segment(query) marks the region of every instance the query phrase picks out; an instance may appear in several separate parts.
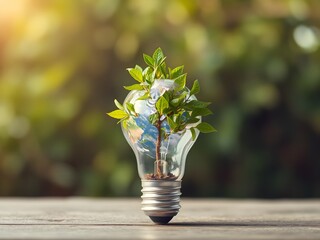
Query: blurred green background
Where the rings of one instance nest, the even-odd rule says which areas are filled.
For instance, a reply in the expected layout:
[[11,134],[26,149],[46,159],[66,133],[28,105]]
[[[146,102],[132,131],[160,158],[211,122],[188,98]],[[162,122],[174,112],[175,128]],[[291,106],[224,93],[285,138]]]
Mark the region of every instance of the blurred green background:
[[320,10],[320,1],[286,0],[256,0],[246,1],[202,0],[197,1],[141,0],[0,0],[0,196],[140,196],[140,182],[133,153],[123,136],[119,125],[104,114],[114,109],[113,98],[123,99],[127,93],[122,86],[134,83],[125,69],[136,64],[143,64],[142,53],[151,54],[156,47],[161,47],[172,67],[184,64],[190,82],[198,78],[202,87],[201,100],[214,102],[211,107],[215,114],[205,119],[218,129],[218,133],[201,135],[189,153],[183,185],[183,196],[202,197],[252,197],[256,198],[311,197],[320,197]]

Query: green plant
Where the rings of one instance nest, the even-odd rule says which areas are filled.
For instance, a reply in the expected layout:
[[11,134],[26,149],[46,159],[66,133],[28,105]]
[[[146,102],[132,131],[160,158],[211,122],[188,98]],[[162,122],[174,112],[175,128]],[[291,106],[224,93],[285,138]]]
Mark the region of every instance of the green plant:
[[[164,91],[157,100],[155,104],[156,112],[149,116],[150,123],[156,127],[158,131],[156,145],[156,160],[160,160],[160,151],[162,138],[167,138],[172,133],[191,131],[193,141],[196,137],[196,129],[203,133],[209,133],[217,130],[208,123],[199,121],[200,117],[208,115],[213,113],[208,108],[209,102],[199,101],[192,97],[200,92],[200,87],[198,79],[194,81],[190,91],[186,86],[187,74],[183,72],[184,66],[179,66],[172,69],[167,66],[165,60],[166,58],[160,48],[157,48],[152,56],[143,53],[143,57],[147,67],[144,69],[137,65],[133,68],[127,68],[129,74],[139,83],[123,87],[127,90],[132,91],[143,91],[142,96],[137,100],[145,100],[151,98],[151,89],[154,83],[158,79],[168,79],[174,81],[174,88]],[[128,103],[124,106],[115,99],[114,102],[118,109],[108,113],[109,116],[118,119],[120,124],[121,122],[126,129],[128,118],[137,116],[133,103]],[[165,132],[162,128],[162,124],[166,121],[170,128],[170,133]]]

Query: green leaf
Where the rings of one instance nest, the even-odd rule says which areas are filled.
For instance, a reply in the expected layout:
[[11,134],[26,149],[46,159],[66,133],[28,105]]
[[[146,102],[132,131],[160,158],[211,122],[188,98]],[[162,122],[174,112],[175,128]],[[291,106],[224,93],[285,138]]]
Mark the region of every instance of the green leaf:
[[149,98],[149,93],[147,92],[142,96],[137,99],[138,100],[145,100]]
[[153,57],[154,62],[158,65],[162,62],[162,60],[164,57],[163,53],[161,49],[162,48],[157,48],[153,54],[152,59]]
[[165,61],[166,57],[163,57],[159,63],[158,64],[159,66],[166,67],[166,65]]
[[157,66],[154,71],[155,71],[155,78],[158,79],[162,79],[165,78],[161,75],[163,75],[161,71],[160,66]]
[[158,71],[156,67],[152,73],[151,74],[150,79],[153,83],[156,78],[156,75]]
[[122,119],[128,116],[128,115],[125,111],[121,110],[115,110],[106,114],[113,118],[118,119]]
[[169,103],[168,102],[165,98],[166,97],[161,96],[157,101],[156,103],[156,107],[157,111],[161,114],[159,115],[163,115],[164,111],[169,107]]
[[[161,74],[163,77],[163,79],[168,78],[168,76],[166,68],[166,64],[164,63],[162,63],[159,67],[159,69],[161,73]],[[163,60],[164,62],[165,57]]]
[[128,102],[126,104],[126,108],[131,112],[135,113],[135,109],[133,104]]
[[135,85],[128,86],[124,86],[125,89],[130,91],[133,90],[144,90],[143,86],[139,84],[133,84]]
[[183,124],[179,125],[178,131],[184,131],[187,125],[188,124]]
[[143,70],[143,76],[150,74],[152,71],[152,70],[149,66],[147,67]]
[[124,129],[127,129],[128,128],[128,124],[126,120],[125,120],[121,122]]
[[178,98],[176,98],[172,100],[171,99],[170,104],[174,107],[175,107],[179,106],[180,102],[180,99]]
[[196,135],[197,137],[195,128],[190,128],[190,129],[192,136],[192,140],[195,141],[196,139]]
[[158,120],[159,120],[159,116],[158,113],[153,113],[155,114],[151,114],[149,117],[149,120],[152,125],[155,125]]
[[185,88],[186,82],[186,74],[184,74],[174,79],[175,82],[177,86],[175,89],[177,92],[183,90]]
[[[200,87],[198,79],[194,81],[189,91],[186,86],[187,76],[184,72],[184,66],[179,66],[173,69],[168,68],[165,63],[166,58],[162,52],[161,48],[157,48],[152,55],[143,54],[143,58],[148,67],[142,69],[138,64],[133,68],[128,68],[129,74],[140,84],[134,84],[130,86],[126,86],[125,89],[130,90],[135,90],[140,91],[138,100],[145,100],[150,98],[151,87],[155,80],[159,78],[164,79],[172,79],[175,83],[175,87],[173,90],[167,91],[156,101],[155,107],[157,111],[149,117],[150,122],[154,125],[158,124],[160,120],[162,121],[166,120],[170,128],[170,132],[162,126],[160,134],[165,138],[172,134],[170,133],[191,130],[192,139],[195,140],[200,130],[203,133],[217,131],[209,123],[198,123],[202,117],[213,113],[206,107],[211,103],[194,100],[190,101],[190,96],[200,93]],[[132,103],[126,103],[124,106],[116,100],[113,100],[118,109],[107,114],[112,117],[118,119],[124,129],[130,126],[130,117],[136,115],[135,108]]]
[[143,82],[143,80],[142,71],[140,69],[136,68],[127,68],[127,69],[129,73],[133,78],[139,82]]
[[170,78],[167,67],[166,66],[165,62],[161,65],[160,66],[161,70],[163,74],[165,77],[165,79],[169,79]]
[[154,65],[154,61],[153,58],[146,54],[143,54],[143,58],[145,62],[145,63],[151,67],[155,66]]
[[125,110],[124,109],[123,105],[118,102],[117,99],[114,99],[114,102],[117,107],[121,110]]
[[194,117],[200,116],[204,116],[211,115],[212,113],[212,111],[207,108],[195,108],[192,112],[191,116]]
[[175,131],[176,127],[177,129],[177,124],[175,123],[171,117],[167,117],[167,121],[169,125],[171,130],[174,131]]
[[187,92],[183,92],[185,93],[180,94],[178,97],[171,100],[170,103],[173,107],[177,107],[182,104],[183,100],[184,101],[187,94]]
[[142,74],[143,70],[138,64],[137,66],[136,64],[135,69],[141,72]]
[[181,114],[183,113],[180,112],[176,114],[175,113],[173,119],[177,125],[180,125],[182,121],[182,117]]
[[127,122],[128,118],[129,120],[129,115],[127,115],[127,117],[120,119],[117,123],[117,124],[121,123],[125,121]]
[[[147,68],[143,71],[147,73],[143,74],[144,80],[145,83],[149,85],[151,85],[152,81],[153,82],[151,78],[151,75],[152,71],[150,67]],[[146,71],[147,70],[149,71]]]
[[190,124],[197,123],[201,120],[198,118],[192,118],[194,117],[191,118],[187,120],[187,124]]
[[201,122],[203,123],[199,123],[196,127],[200,132],[205,133],[209,133],[214,132],[217,130],[214,127],[209,124],[205,122]]
[[179,66],[175,68],[170,71],[170,76],[173,80],[174,79],[178,77],[183,74],[184,66],[182,65],[183,66]]
[[190,92],[190,96],[193,95],[194,95],[200,92],[200,86],[198,80],[195,80],[193,84],[192,88]]
[[170,96],[172,95],[172,91],[170,90],[168,90],[164,92],[162,96],[169,102],[170,100]]
[[208,102],[204,102],[196,100],[193,100],[189,102],[185,105],[185,108],[192,111],[197,108],[205,108],[212,103]]
[[150,75],[148,75],[147,77],[146,75],[145,81],[150,87],[151,89],[151,86],[154,81],[154,79],[151,79]]

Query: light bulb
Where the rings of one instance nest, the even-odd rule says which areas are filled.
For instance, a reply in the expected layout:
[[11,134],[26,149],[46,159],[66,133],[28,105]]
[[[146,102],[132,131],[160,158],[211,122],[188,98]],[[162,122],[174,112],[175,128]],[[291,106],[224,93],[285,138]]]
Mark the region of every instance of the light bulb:
[[[172,132],[166,119],[165,115],[162,117],[160,125],[153,125],[149,117],[157,111],[156,107],[156,103],[161,96],[166,92],[174,89],[177,86],[173,80],[155,80],[150,90],[150,98],[139,100],[146,92],[134,90],[129,93],[124,102],[125,107],[128,103],[133,105],[136,113],[136,116],[130,116],[126,122],[122,124],[122,131],[127,141],[133,150],[137,161],[138,171],[140,177],[142,181],[142,209],[155,223],[162,224],[168,223],[178,212],[180,208],[181,180],[184,174],[187,155],[194,142],[199,133],[196,129],[194,139],[188,128],[189,128],[201,122],[201,118],[198,116],[199,122],[187,125],[182,131]],[[190,101],[196,99],[194,95],[188,96]]]

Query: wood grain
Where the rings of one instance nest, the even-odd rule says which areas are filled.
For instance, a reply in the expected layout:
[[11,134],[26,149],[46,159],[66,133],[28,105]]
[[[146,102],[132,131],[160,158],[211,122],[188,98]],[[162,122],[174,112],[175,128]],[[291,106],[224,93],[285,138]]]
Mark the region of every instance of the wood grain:
[[275,201],[247,200],[182,199],[182,208],[177,216],[167,226],[154,225],[140,209],[140,199],[101,199],[79,198],[39,198],[33,199],[1,198],[0,203],[0,239],[7,239],[168,239],[290,239],[320,239],[320,200],[279,200]]

